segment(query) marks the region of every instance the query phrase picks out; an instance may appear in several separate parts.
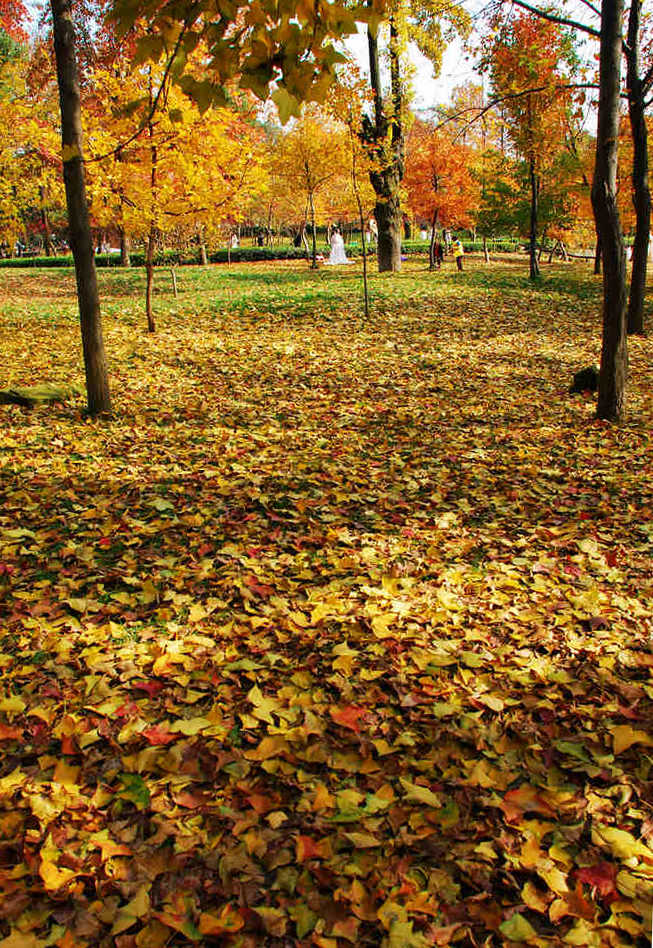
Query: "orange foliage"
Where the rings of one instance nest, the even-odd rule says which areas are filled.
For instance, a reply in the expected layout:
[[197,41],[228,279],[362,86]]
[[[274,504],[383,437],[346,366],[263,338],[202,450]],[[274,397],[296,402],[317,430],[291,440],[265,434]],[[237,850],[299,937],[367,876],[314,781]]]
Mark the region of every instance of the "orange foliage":
[[406,172],[404,182],[408,195],[408,205],[416,216],[427,220],[434,226],[469,226],[472,221],[472,213],[478,203],[478,186],[471,175],[472,155],[470,148],[455,143],[445,135],[424,122],[416,121],[409,136]]

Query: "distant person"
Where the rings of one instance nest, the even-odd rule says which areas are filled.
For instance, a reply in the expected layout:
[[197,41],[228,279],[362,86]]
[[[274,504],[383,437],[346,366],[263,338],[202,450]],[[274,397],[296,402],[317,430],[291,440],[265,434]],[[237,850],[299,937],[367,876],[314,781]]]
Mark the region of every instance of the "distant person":
[[443,231],[443,237],[445,249],[445,252],[449,252],[452,246],[452,241],[451,232],[448,228]]
[[231,248],[234,249],[238,249],[239,247],[239,239],[236,233],[234,233],[231,237]]
[[457,267],[459,271],[463,271],[463,265],[464,249],[462,243],[458,238],[452,242],[452,249],[454,257],[456,261]]
[[342,236],[338,228],[334,226],[332,233],[330,243],[331,250],[329,259],[325,262],[330,265],[348,264],[350,262],[346,255],[344,241]]
[[444,256],[444,250],[442,242],[438,239],[435,243],[434,248],[434,260],[437,267],[440,268],[443,262]]
[[372,240],[375,245],[378,241],[378,228],[376,220],[373,216],[369,220],[369,229],[371,234]]

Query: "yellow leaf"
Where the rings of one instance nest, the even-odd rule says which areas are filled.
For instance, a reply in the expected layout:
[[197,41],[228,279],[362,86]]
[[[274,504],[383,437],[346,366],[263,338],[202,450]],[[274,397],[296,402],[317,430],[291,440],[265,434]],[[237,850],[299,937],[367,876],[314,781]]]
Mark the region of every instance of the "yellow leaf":
[[124,906],[120,908],[113,923],[112,934],[118,934],[126,930],[149,912],[150,908],[150,900],[147,888],[144,884],[139,889],[133,899]]
[[4,712],[10,721],[23,712],[27,704],[17,695],[13,695],[0,700],[0,711]]
[[371,834],[363,832],[350,832],[343,835],[358,849],[373,848],[381,845],[380,841]]
[[637,840],[627,831],[601,824],[595,824],[592,828],[592,840],[595,844],[606,846],[614,856],[622,860],[637,858],[653,859],[653,850]]
[[373,632],[376,638],[383,639],[391,636],[395,633],[389,630],[390,626],[395,624],[398,616],[394,613],[384,613],[373,618],[371,623]]
[[54,863],[46,860],[42,860],[39,869],[39,874],[44,881],[45,887],[48,891],[55,891],[59,889],[76,876],[76,874],[73,870],[66,868],[60,868]]
[[612,728],[613,746],[614,754],[618,755],[636,743],[641,743],[649,745],[653,745],[653,739],[647,732],[640,730],[635,730],[628,725],[621,725]]
[[188,736],[194,736],[200,732],[212,726],[211,722],[205,717],[197,717],[188,719],[178,719],[170,724],[169,730],[173,732],[178,732]]
[[404,778],[400,778],[400,782],[406,791],[406,795],[405,800],[410,801],[419,802],[431,807],[438,808],[442,808],[442,798],[426,787],[420,786],[411,782]]

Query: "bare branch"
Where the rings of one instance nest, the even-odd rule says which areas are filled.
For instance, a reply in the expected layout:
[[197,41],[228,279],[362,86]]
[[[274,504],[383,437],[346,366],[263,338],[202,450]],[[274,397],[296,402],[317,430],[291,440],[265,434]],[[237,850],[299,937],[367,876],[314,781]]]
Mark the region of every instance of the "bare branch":
[[545,11],[522,0],[510,0],[510,2],[534,14],[543,19],[553,22],[572,27],[600,39],[600,30],[594,28],[575,20],[550,13]]

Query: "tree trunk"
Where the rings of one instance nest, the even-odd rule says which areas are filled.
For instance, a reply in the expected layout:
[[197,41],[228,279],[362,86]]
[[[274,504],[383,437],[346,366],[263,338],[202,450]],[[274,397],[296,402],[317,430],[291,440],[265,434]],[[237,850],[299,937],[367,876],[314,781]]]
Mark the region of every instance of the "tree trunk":
[[407,216],[403,216],[403,224],[404,240],[411,240],[412,230],[411,223]]
[[43,230],[44,248],[44,253],[46,257],[50,257],[54,255],[53,250],[49,217],[46,205],[46,192],[44,186],[39,186],[39,193],[41,205],[40,213]]
[[120,236],[120,260],[121,266],[128,267],[131,265],[130,256],[130,242],[129,235],[121,228],[119,232]]
[[636,228],[633,248],[631,281],[627,317],[627,334],[644,334],[644,302],[646,286],[651,207],[648,168],[648,140],[644,100],[645,96],[640,65],[640,24],[642,0],[631,0],[626,51],[628,101],[633,149],[632,198],[636,217]]
[[598,391],[597,412],[599,418],[616,421],[625,417],[627,372],[628,368],[626,322],[626,257],[616,199],[622,39],[621,26],[623,15],[623,0],[602,0],[600,55],[599,99],[595,170],[592,188],[592,201],[597,231],[601,241],[603,261],[603,337]]
[[487,237],[483,235],[483,246],[484,260],[486,264],[490,264],[490,256],[487,245]]
[[208,258],[206,246],[204,227],[199,227],[198,234],[197,233],[198,238],[200,258],[200,263],[203,267],[208,265]]
[[432,271],[436,269],[435,259],[436,230],[439,214],[437,209],[433,214],[431,224],[431,236],[429,248],[429,269]]
[[601,237],[597,234],[595,249],[594,262],[594,275],[600,275],[601,273],[602,250]]
[[313,269],[317,269],[317,260],[316,237],[315,210],[312,190],[309,194],[309,203],[311,220],[312,240],[311,262],[311,266]]
[[377,255],[379,272],[401,270],[401,242],[403,221],[400,206],[400,188],[404,170],[404,138],[402,122],[403,95],[400,76],[398,38],[396,27],[391,19],[390,32],[390,60],[392,111],[390,144],[387,140],[389,124],[384,107],[381,85],[378,43],[376,28],[368,25],[368,44],[370,68],[370,80],[374,101],[374,122],[367,118],[363,124],[363,137],[372,147],[373,154],[376,160],[374,169],[370,173],[370,180],[376,195],[374,216],[377,224]]
[[531,197],[530,214],[530,234],[529,245],[530,265],[529,276],[531,280],[535,280],[540,276],[540,272],[537,247],[538,208],[539,182],[535,167],[535,158],[531,154],[529,165],[529,173]]
[[154,257],[155,235],[154,227],[152,227],[147,239],[145,264],[146,268],[146,315],[148,332],[153,333],[157,330],[152,310],[152,297],[154,270]]
[[80,101],[71,0],[51,0],[61,116],[63,171],[67,205],[70,243],[74,258],[87,390],[88,411],[90,415],[112,412],[101,321],[98,289],[85,186],[82,148],[83,144]]
[[[154,252],[156,232],[155,219],[155,212],[157,197],[157,174],[158,154],[157,147],[154,141],[154,127],[151,114],[148,126],[148,132],[150,140],[150,178],[151,218],[146,250],[146,315],[148,332],[153,333],[157,330],[152,311],[152,295],[154,271]],[[150,112],[152,111],[153,103],[152,72],[150,66],[149,77],[149,92]]]

